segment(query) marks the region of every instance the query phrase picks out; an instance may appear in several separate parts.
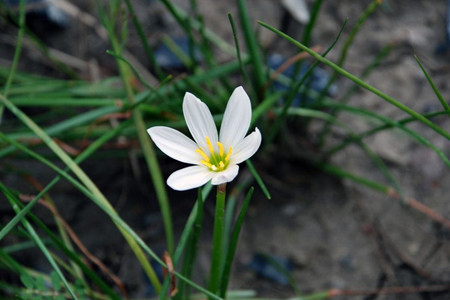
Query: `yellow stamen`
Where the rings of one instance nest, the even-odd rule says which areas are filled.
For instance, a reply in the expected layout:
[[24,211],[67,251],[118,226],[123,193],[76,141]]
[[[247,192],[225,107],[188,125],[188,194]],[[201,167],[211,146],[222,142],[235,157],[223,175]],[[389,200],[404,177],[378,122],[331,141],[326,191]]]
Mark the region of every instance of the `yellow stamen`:
[[211,154],[215,153],[214,152],[214,150],[211,142],[209,138],[210,137],[206,137],[206,141],[208,146],[208,148]]
[[227,163],[232,153],[232,147],[230,146],[227,156],[226,155],[225,160]]
[[223,157],[224,152],[223,145],[221,142],[217,142],[219,149],[219,153],[220,157]]
[[208,156],[200,149],[202,148],[199,148],[194,151],[196,152],[202,156],[206,162],[209,162],[210,160]]
[[220,160],[219,165],[220,169],[222,169],[226,166],[225,165],[222,160],[221,162]]
[[201,163],[208,167],[209,168],[213,168],[213,165],[210,163],[206,161],[203,160],[199,162]]

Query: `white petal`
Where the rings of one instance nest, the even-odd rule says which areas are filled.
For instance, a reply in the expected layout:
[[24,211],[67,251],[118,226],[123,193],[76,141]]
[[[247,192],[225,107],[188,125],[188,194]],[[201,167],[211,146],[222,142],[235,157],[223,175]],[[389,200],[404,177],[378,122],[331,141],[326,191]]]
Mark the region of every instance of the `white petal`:
[[205,167],[203,166],[191,166],[178,170],[171,174],[167,180],[167,183],[172,189],[180,191],[196,188],[205,184],[212,178],[214,174]]
[[230,165],[227,169],[221,172],[216,172],[211,181],[212,185],[217,185],[228,182],[232,181],[237,175],[239,170],[239,166],[237,165]]
[[200,162],[201,158],[199,154],[194,151],[199,148],[196,143],[180,132],[174,129],[168,127],[160,126],[155,126],[147,129],[148,134],[149,134],[153,141],[160,150],[172,158],[185,163],[193,164],[197,164]]
[[250,99],[242,87],[237,87],[232,94],[228,102],[224,115],[220,130],[220,142],[227,148],[236,146],[245,136],[250,125],[252,113]]
[[208,148],[206,141],[206,137],[208,137],[214,147],[217,147],[217,143],[218,139],[217,130],[212,116],[207,106],[193,94],[186,92],[183,103],[183,111],[184,115],[188,128],[197,144],[198,144],[205,152]]
[[231,163],[238,164],[246,160],[252,156],[259,148],[261,144],[262,137],[260,131],[256,127],[255,131],[242,140],[236,147],[232,149],[232,154],[230,158]]

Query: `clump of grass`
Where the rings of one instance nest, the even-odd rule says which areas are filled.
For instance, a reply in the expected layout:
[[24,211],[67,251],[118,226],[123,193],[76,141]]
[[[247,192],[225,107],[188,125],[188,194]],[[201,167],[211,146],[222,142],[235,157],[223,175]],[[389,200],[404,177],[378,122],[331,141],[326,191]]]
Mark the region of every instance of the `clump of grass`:
[[[300,42],[262,21],[258,22],[259,30],[270,30],[280,39],[285,39],[300,51],[309,54],[314,62],[300,80],[296,79],[302,63],[297,62],[293,78],[286,78],[270,68],[263,59],[267,54],[256,39],[255,28],[245,1],[237,1],[240,27],[236,26],[233,15],[229,14],[230,28],[235,40],[226,42],[204,25],[194,0],[190,3],[195,14],[191,16],[167,0],[161,1],[189,38],[191,45],[190,53],[182,59],[187,70],[181,77],[159,67],[142,25],[135,15],[131,1],[110,1],[106,6],[99,6],[99,15],[110,42],[110,49],[106,54],[116,59],[118,75],[95,82],[55,79],[17,71],[23,40],[31,34],[25,27],[25,1],[21,0],[17,17],[10,11],[1,17],[12,16],[19,28],[13,63],[10,68],[0,70],[0,118],[2,126],[0,130],[0,172],[5,176],[15,169],[15,175],[25,182],[25,177],[37,179],[34,174],[16,168],[8,159],[31,160],[46,168],[54,177],[47,185],[34,185],[35,195],[26,201],[21,190],[7,181],[0,182],[0,191],[9,202],[14,217],[1,225],[0,241],[11,237],[14,243],[0,248],[0,269],[20,280],[13,282],[0,282],[0,287],[5,293],[27,299],[88,299],[115,299],[128,298],[127,292],[120,280],[103,267],[99,273],[90,268],[87,260],[95,261],[77,242],[68,225],[56,211],[50,196],[54,187],[63,179],[96,205],[110,218],[133,252],[160,299],[165,299],[169,293],[175,299],[189,299],[198,292],[212,299],[223,299],[232,294],[228,286],[239,235],[255,186],[270,200],[270,192],[258,172],[258,164],[247,160],[247,167],[252,176],[238,182],[225,202],[225,194],[218,196],[220,220],[220,234],[215,234],[215,246],[208,289],[192,281],[203,220],[203,205],[213,187],[209,184],[199,189],[197,198],[179,238],[175,240],[171,208],[158,154],[145,129],[156,124],[186,130],[181,110],[181,101],[186,91],[195,92],[213,111],[216,123],[220,121],[228,97],[234,87],[230,82],[244,82],[253,102],[252,124],[267,129],[263,134],[265,146],[262,151],[277,146],[278,136],[286,134],[282,129],[288,117],[322,121],[324,125],[318,146],[322,147],[319,155],[307,157],[315,167],[399,199],[450,229],[449,222],[442,216],[418,204],[416,200],[404,194],[400,185],[388,167],[364,141],[376,133],[395,129],[402,131],[418,143],[433,150],[449,168],[448,155],[425,136],[408,127],[411,122],[419,123],[433,130],[444,140],[450,140],[450,132],[431,119],[436,116],[449,117],[450,108],[417,57],[417,62],[442,106],[442,110],[427,114],[421,114],[366,82],[365,78],[389,52],[393,45],[387,45],[361,75],[350,74],[344,67],[347,52],[363,24],[377,8],[381,1],[373,1],[347,36],[337,63],[325,57],[341,39],[346,21],[326,51],[320,54],[308,48],[322,2],[315,1],[311,19]],[[118,155],[127,156],[131,146],[119,147],[120,139],[137,141],[161,211],[169,260],[163,260],[123,219],[81,164],[109,154],[101,148],[108,143],[116,144]],[[386,178],[386,182],[377,182],[350,172],[329,162],[332,156],[345,150],[351,144],[362,149]],[[127,33],[132,23],[153,69],[157,84],[148,83],[135,66],[124,54]],[[397,120],[347,103],[358,87],[368,90],[390,105],[406,113],[409,117]],[[18,260],[14,254],[23,249],[32,249],[43,254],[53,270],[49,275],[33,269]],[[318,64],[326,65],[333,73],[325,89],[318,93],[309,89],[307,81]],[[362,132],[356,132],[338,118],[341,111],[363,120],[376,121],[380,124]],[[347,79],[355,83],[338,102],[326,97],[327,90],[337,79]],[[58,230],[57,234],[31,210],[40,203],[52,207]],[[300,93],[306,94],[315,100],[310,107],[292,107],[293,99]],[[339,142],[327,147],[325,142],[337,126],[347,134]],[[158,278],[150,259],[169,271],[175,277]],[[298,299],[326,299],[339,294],[334,291],[325,291]],[[214,58],[214,51],[223,51],[229,55],[229,62],[219,64]],[[196,65],[192,47],[200,50],[206,62]],[[276,92],[273,85],[277,81],[287,83],[288,89]],[[238,206],[237,195],[246,195],[242,205]],[[243,38],[247,53],[239,43],[239,37]],[[246,298],[246,293],[237,293],[236,298]]]

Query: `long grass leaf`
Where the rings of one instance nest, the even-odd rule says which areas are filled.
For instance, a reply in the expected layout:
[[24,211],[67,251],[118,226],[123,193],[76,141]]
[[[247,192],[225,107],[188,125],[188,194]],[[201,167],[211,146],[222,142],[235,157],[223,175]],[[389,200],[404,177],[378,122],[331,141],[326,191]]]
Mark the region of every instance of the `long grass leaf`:
[[450,112],[450,107],[446,100],[444,99],[436,86],[432,80],[428,73],[425,69],[416,54],[414,57],[419,65],[427,80],[435,93],[438,99],[445,110],[445,111]]
[[[284,104],[283,109],[280,115],[276,119],[266,140],[266,144],[271,143],[280,129],[282,122],[284,122],[288,110],[291,106],[296,97],[299,93],[300,89],[318,64],[320,63],[317,61],[312,64],[297,83],[294,82],[297,77],[293,77],[292,87],[288,94],[287,98]],[[332,43],[322,55],[324,57],[333,49],[340,37],[347,23],[346,19],[336,37]]]
[[[416,118],[412,117],[407,118],[397,121],[392,120],[389,118],[382,116],[371,111],[336,103],[326,103],[324,107],[330,107],[349,112],[358,115],[366,116],[384,122],[385,124],[375,127],[364,132],[351,137],[345,140],[339,144],[326,151],[326,155],[329,156],[336,154],[355,141],[368,137],[381,131],[393,128],[397,128],[409,135],[421,144],[433,150],[443,161],[450,168],[450,161],[442,150],[440,149],[423,136],[405,126],[406,124],[417,120]],[[429,117],[448,114],[445,112],[438,112],[436,113],[427,114]]]
[[[9,89],[14,78],[17,67],[19,60],[22,48],[22,43],[25,31],[25,0],[20,0],[19,3],[19,22],[18,20],[19,29],[15,51],[12,64],[4,88],[3,93],[7,98],[9,91]],[[0,104],[0,125],[2,122],[3,112],[4,110],[4,106]]]
[[[173,254],[174,247],[173,226],[170,206],[165,184],[159,164],[156,155],[153,144],[146,131],[146,126],[141,111],[135,107],[132,112],[134,123],[136,127],[138,138],[143,151],[145,160],[154,185],[163,220],[167,245],[167,249],[170,254]],[[121,60],[116,60],[118,65],[127,96],[128,104],[133,106],[135,103],[135,97],[133,89],[131,85],[131,71],[125,62]],[[110,29],[108,33],[114,51],[120,54],[122,49],[118,42],[114,32]],[[147,275],[151,276],[156,289],[160,290],[159,280],[155,277],[154,270]],[[151,265],[147,264],[150,272]]]
[[[57,274],[63,283],[67,290],[74,299],[78,299],[78,298],[70,286],[67,280],[56,263],[52,256],[43,242],[39,236],[29,222],[24,218],[21,221],[26,229],[27,229],[33,240],[40,249],[49,262],[53,269]],[[14,197],[4,185],[0,182],[0,189],[3,193],[10,201],[13,208],[18,214],[19,209],[15,203],[17,201],[12,200]]]
[[450,139],[450,133],[415,111],[407,106],[391,97],[374,87],[355,76],[327,59],[318,54],[294,39],[275,28],[269,25],[262,22],[259,22],[262,26],[272,31],[278,35],[284,38],[298,47],[308,53],[313,57],[354,82],[360,86],[378,96],[389,103],[401,110],[412,116],[438,133],[447,139]]
[[244,83],[250,83],[248,74],[243,63],[241,55],[241,50],[239,45],[239,41],[237,36],[237,32],[233,17],[230,12],[229,14],[228,12],[228,17],[233,34],[234,42],[235,42],[236,54],[244,81]]
[[251,19],[249,15],[247,7],[244,0],[238,0],[239,15],[244,35],[244,37],[251,61],[252,61],[254,81],[253,83],[257,92],[257,97],[260,98],[262,97],[263,88],[266,78],[261,55],[260,51],[260,47],[257,41],[256,37],[255,32],[251,24]]
[[252,162],[248,159],[246,162],[247,166],[258,184],[263,192],[267,199],[271,199],[271,195],[269,191],[264,183],[262,179],[256,170]]
[[[112,216],[117,214],[114,209],[106,198],[92,181],[78,165],[35,123],[26,115],[6,98],[0,95],[0,101],[18,118],[28,127],[73,171],[73,172],[88,189],[92,193],[97,204],[101,204]],[[156,274],[141,249],[127,231],[119,225],[118,228],[129,244],[131,248],[140,262],[144,270],[158,291],[160,288],[160,284]]]
[[232,264],[235,254],[240,233],[246,214],[248,207],[254,191],[254,187],[251,187],[248,192],[241,209],[236,221],[232,234],[228,248],[226,256],[225,261],[223,272],[220,284],[220,291],[219,295],[223,298],[226,298],[226,294],[230,277]]

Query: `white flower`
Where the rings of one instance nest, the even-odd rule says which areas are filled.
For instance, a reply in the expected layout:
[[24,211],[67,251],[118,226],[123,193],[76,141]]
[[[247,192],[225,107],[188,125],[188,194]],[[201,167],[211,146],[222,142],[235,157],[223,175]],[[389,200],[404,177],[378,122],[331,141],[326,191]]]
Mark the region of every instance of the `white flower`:
[[176,171],[169,176],[167,183],[170,187],[176,190],[187,190],[201,186],[211,180],[212,185],[217,185],[231,181],[237,176],[239,168],[238,164],[250,158],[258,149],[261,143],[261,133],[257,128],[245,138],[250,125],[252,113],[250,99],[242,87],[237,87],[232,94],[228,102],[223,118],[219,135],[212,116],[208,108],[204,103],[191,93],[186,93],[183,102],[183,113],[189,130],[194,140],[192,140],[177,130],[168,127],[160,126],[151,127],[147,131],[150,136],[159,149],[167,155],[179,161],[194,165]]

